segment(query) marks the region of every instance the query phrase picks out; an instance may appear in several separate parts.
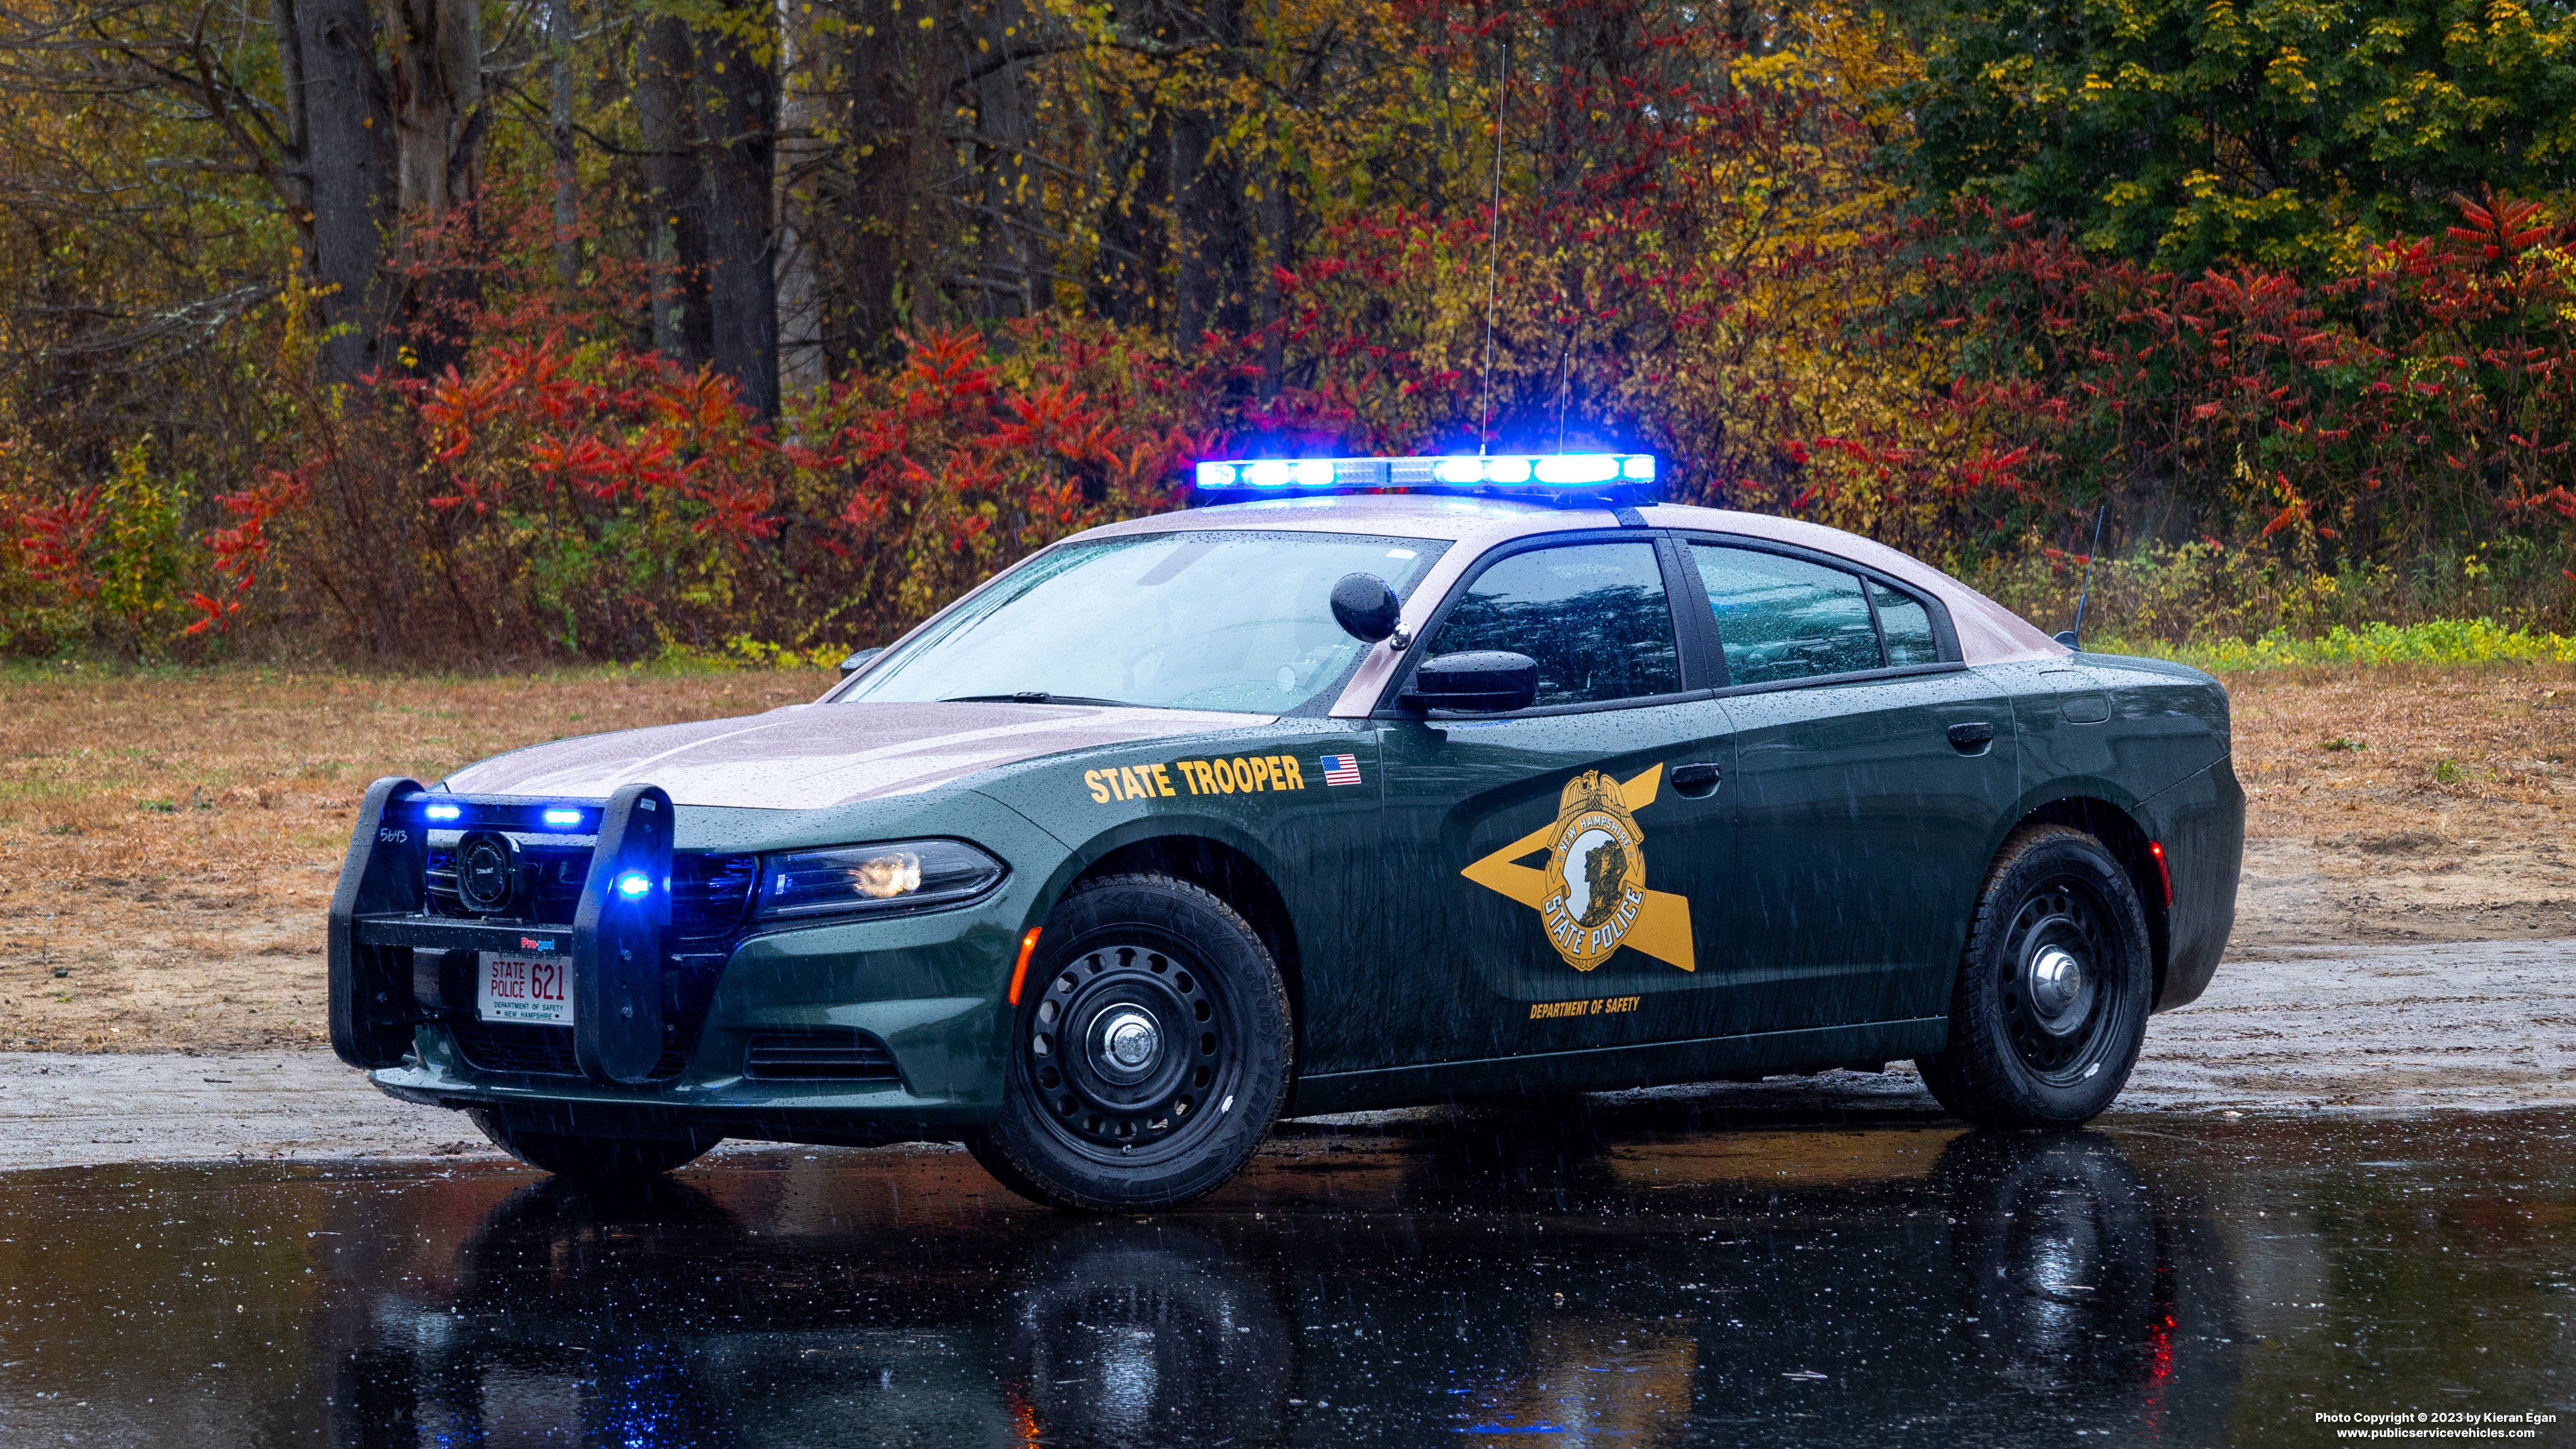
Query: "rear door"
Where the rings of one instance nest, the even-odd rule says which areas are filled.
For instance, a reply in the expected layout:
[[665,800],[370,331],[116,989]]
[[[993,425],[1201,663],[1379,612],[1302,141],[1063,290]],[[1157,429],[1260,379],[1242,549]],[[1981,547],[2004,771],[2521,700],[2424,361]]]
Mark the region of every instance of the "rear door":
[[1671,606],[1685,565],[1667,538],[1636,530],[1540,540],[1484,559],[1417,644],[1421,657],[1504,648],[1538,660],[1541,687],[1535,707],[1504,718],[1383,717],[1380,729],[1390,890],[1381,926],[1383,1011],[1365,1024],[1385,1065],[1530,1058],[1529,1087],[1578,1085],[1589,1065],[1565,1054],[1691,1035],[1701,981],[1694,927],[1712,921],[1721,904],[1701,890],[1724,847],[1726,828],[1717,777],[1727,760],[1725,712],[1712,700],[1694,625],[1678,624]]
[[1722,793],[1734,832],[1732,877],[1726,884],[1734,927],[1714,968],[1728,986],[1727,1030],[1768,1031],[1941,1016],[1996,829],[2018,794],[2012,701],[2000,682],[1960,664],[1955,636],[1937,600],[1844,560],[1752,539],[1689,535],[1680,541],[1697,598],[1723,652],[1723,704],[1735,727],[1735,757]]

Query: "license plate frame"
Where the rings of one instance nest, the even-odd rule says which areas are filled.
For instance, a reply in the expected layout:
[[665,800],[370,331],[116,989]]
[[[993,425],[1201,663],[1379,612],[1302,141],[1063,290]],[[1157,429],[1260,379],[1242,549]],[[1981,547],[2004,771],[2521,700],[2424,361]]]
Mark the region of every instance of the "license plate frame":
[[571,988],[569,955],[550,956],[486,951],[477,953],[476,1019],[486,1023],[571,1027],[576,1023]]

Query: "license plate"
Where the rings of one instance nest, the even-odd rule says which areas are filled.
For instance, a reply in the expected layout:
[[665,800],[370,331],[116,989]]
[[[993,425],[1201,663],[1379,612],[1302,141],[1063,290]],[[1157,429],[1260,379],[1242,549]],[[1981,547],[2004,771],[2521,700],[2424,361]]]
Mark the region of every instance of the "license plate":
[[481,952],[476,1014],[484,1022],[570,1025],[574,1023],[574,1008],[570,993],[569,959],[525,957]]

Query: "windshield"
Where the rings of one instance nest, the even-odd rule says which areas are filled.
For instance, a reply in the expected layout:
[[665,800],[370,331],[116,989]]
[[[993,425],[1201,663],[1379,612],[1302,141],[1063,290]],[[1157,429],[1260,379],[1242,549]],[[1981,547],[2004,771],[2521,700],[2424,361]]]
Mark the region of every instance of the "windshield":
[[1117,704],[1281,714],[1295,712],[1340,687],[1366,646],[1342,630],[1332,617],[1328,598],[1335,582],[1354,571],[1378,575],[1405,598],[1448,545],[1447,541],[1318,533],[1225,531],[1163,533],[1057,547],[1027,562],[899,646],[835,702],[988,699]]

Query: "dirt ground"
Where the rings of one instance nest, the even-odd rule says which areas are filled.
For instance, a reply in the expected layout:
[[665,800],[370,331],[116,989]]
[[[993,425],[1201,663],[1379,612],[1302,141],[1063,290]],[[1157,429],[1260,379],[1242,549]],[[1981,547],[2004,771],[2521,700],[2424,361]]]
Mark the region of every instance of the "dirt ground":
[[[815,696],[829,680],[818,673],[742,673],[689,677],[593,672],[526,678],[449,680],[215,671],[115,677],[0,675],[0,1051],[235,1052],[321,1048],[324,1035],[323,917],[358,795],[372,778],[395,772],[430,781],[458,765],[511,747],[594,731],[755,711]],[[2576,667],[2480,667],[2235,675],[2236,769],[2250,792],[2249,849],[2234,948],[2240,955],[2308,945],[2576,938]]]

